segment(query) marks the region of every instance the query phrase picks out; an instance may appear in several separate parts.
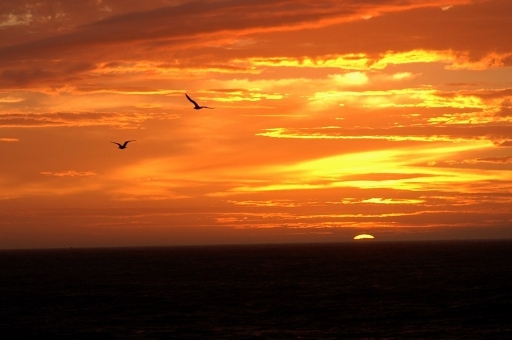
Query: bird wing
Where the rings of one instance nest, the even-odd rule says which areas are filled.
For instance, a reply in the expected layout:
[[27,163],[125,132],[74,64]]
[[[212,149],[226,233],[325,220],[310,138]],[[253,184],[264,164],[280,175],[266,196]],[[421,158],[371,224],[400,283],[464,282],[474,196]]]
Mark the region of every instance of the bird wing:
[[112,142],[111,143],[117,144],[119,146],[123,146],[119,143],[110,141]]
[[192,99],[186,94],[185,94],[187,99],[192,103],[193,103],[195,107],[199,107],[199,105]]
[[123,147],[126,147],[127,144],[132,141],[137,141],[135,140],[127,140],[129,141],[125,141],[123,145]]

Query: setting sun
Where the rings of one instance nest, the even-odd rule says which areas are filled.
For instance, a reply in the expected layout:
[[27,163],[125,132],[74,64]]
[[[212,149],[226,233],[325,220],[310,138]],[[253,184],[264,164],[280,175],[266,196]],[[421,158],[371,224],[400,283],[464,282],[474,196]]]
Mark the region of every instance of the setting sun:
[[361,234],[356,236],[355,235],[354,240],[369,239],[374,239],[374,236],[367,234]]

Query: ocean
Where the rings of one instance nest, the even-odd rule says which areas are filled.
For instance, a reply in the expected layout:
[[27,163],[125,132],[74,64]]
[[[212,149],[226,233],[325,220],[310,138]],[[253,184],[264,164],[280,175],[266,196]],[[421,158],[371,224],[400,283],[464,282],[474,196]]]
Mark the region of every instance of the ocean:
[[140,339],[411,339],[512,339],[512,241],[453,241],[397,242],[356,241],[350,243],[162,247],[90,249],[16,250],[0,250],[0,339],[46,337],[57,339],[103,338]]

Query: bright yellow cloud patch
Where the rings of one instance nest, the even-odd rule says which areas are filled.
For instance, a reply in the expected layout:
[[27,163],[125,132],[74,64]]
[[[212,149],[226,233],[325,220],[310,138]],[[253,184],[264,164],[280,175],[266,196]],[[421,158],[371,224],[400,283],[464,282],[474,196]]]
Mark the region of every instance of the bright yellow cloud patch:
[[339,68],[351,70],[363,70],[367,69],[369,60],[365,54],[360,53],[358,54],[350,54],[335,56],[326,56],[315,58],[304,57],[304,58],[277,57],[267,58],[249,58],[247,61],[254,67],[260,67],[264,66],[271,67],[297,67],[320,68]]
[[383,108],[390,107],[419,107],[436,108],[440,107],[457,108],[490,109],[493,107],[484,102],[481,98],[474,95],[469,95],[446,93],[442,93],[436,90],[427,88],[406,88],[408,89],[384,90],[360,91],[340,91],[318,92],[314,93],[309,99],[312,105],[320,105],[325,106],[326,102],[348,104],[355,106],[372,107],[379,107]]
[[[383,135],[378,133],[370,134],[342,134],[347,131],[337,127],[332,127],[329,129],[324,128],[310,129],[298,129],[276,128],[267,129],[265,132],[258,133],[255,135],[260,136],[276,138],[303,139],[329,139],[352,140],[382,140],[400,142],[407,141],[430,142],[453,142],[455,143],[466,142],[470,143],[475,142],[475,138],[471,137],[462,137],[450,135],[433,134],[431,135],[393,135],[395,134]],[[482,139],[483,143],[490,146],[491,142],[485,142],[485,139]],[[362,132],[367,132],[363,130]]]
[[360,201],[363,203],[382,204],[415,204],[424,203],[425,201],[426,200],[418,199],[402,199],[382,198],[371,198]]
[[250,69],[255,70],[262,67],[284,67],[307,68],[338,68],[346,70],[382,70],[392,65],[401,65],[419,63],[440,63],[445,64],[446,69],[455,70],[460,70],[464,69],[473,70],[482,70],[491,67],[503,66],[506,59],[511,57],[512,53],[496,53],[494,52],[487,54],[478,60],[472,60],[466,52],[455,52],[451,50],[443,50],[439,51],[431,50],[414,49],[406,52],[399,52],[389,51],[377,56],[364,53],[355,53],[339,55],[326,55],[313,58],[305,56],[300,58],[286,57],[254,58],[249,58],[246,60],[233,60],[234,63],[249,63]]
[[[461,152],[480,149],[487,149],[493,146],[488,143],[476,141],[449,145],[424,148],[394,149],[346,154],[316,159],[292,164],[269,167],[262,169],[266,176],[273,179],[273,184],[258,185],[258,183],[241,187],[234,188],[222,194],[231,193],[302,190],[323,189],[347,187],[373,189],[377,188],[412,191],[430,190],[467,192],[478,188],[487,186],[486,181],[490,181],[512,177],[507,171],[500,171],[476,169],[436,168],[428,166],[429,162],[439,159],[440,155],[444,157]],[[378,199],[374,199],[366,202],[373,203],[389,204],[395,202]],[[400,203],[419,203],[421,201],[407,200]],[[391,173],[394,178],[389,178]]]

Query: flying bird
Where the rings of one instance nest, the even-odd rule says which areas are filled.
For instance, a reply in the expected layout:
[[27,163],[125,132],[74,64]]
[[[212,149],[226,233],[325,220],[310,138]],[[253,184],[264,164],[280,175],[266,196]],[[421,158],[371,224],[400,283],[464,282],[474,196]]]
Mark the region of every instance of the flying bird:
[[194,104],[194,109],[197,110],[205,108],[212,109],[213,109],[213,108],[205,106],[201,106],[197,104],[197,102],[192,99],[186,94],[185,93],[186,98],[192,103]]
[[126,141],[122,144],[116,142],[112,142],[111,140],[111,143],[117,144],[119,149],[124,149],[126,148],[128,143],[133,141],[137,141],[135,140],[129,140],[127,141]]

